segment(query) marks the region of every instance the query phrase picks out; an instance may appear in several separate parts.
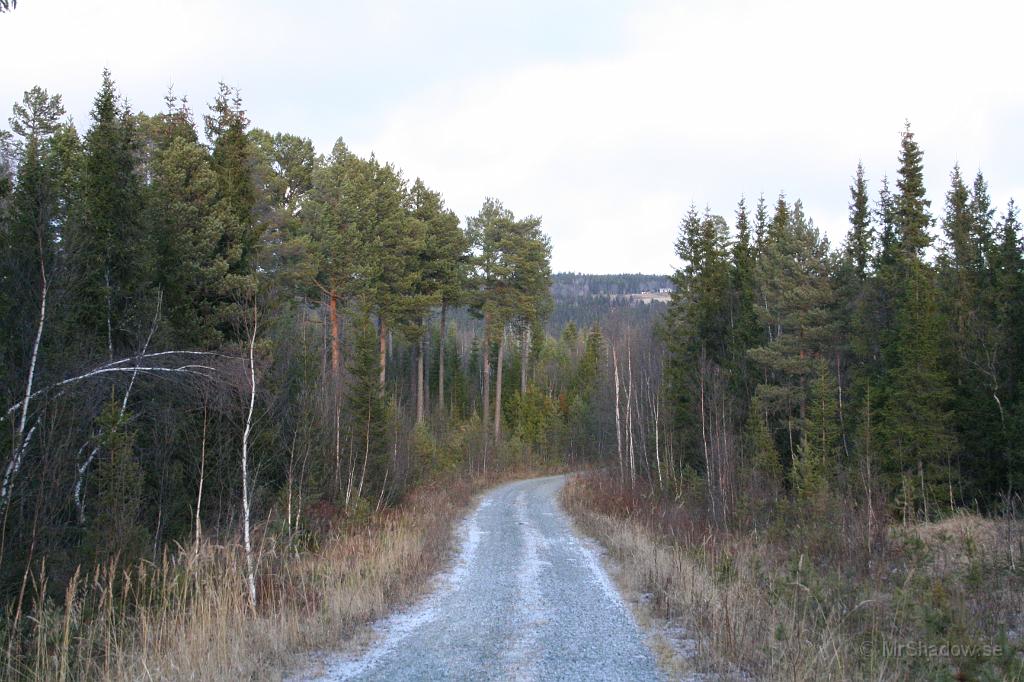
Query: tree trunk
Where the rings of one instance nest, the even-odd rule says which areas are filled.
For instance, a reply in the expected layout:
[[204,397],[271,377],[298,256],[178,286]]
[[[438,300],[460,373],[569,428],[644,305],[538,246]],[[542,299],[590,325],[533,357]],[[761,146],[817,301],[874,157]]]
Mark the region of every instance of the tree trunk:
[[496,373],[495,411],[494,420],[495,428],[494,433],[496,444],[500,438],[501,430],[501,412],[503,373],[504,352],[506,340],[506,329],[503,327],[499,345]]
[[425,376],[424,369],[424,353],[426,342],[425,335],[420,338],[417,344],[417,370],[416,415],[416,423],[422,423],[424,416],[424,402],[425,398],[424,391],[424,380]]
[[614,382],[615,423],[616,427],[617,451],[620,476],[620,484],[624,482],[623,453],[620,408],[620,397],[619,374],[616,354],[614,344],[612,350]]
[[[204,399],[203,420],[203,429],[201,445],[198,488],[194,521],[194,556],[198,558],[202,536],[201,513],[202,502],[205,474],[205,465],[208,421],[207,407]],[[290,488],[289,490],[289,504],[290,502]],[[290,511],[289,513],[289,523],[290,521]]]
[[386,325],[383,319],[379,317],[378,331],[379,329],[379,357],[380,371],[379,382],[382,389],[385,384],[388,347],[388,333]]
[[484,329],[482,351],[483,360],[482,367],[483,374],[482,383],[482,422],[483,444],[483,460],[482,467],[485,471],[488,451],[489,435],[490,385],[490,347],[489,332],[490,316],[486,312],[484,318]]
[[329,312],[331,332],[331,364],[333,377],[336,387],[340,379],[341,364],[340,361],[341,354],[340,345],[340,321],[338,313],[338,300],[336,292],[332,289],[329,298]]
[[633,385],[631,361],[631,350],[627,340],[627,381],[628,385],[626,397],[627,428],[628,442],[628,453],[630,480],[631,488],[635,486],[635,461],[633,431],[632,414],[632,407]]
[[444,394],[445,386],[445,366],[446,344],[446,322],[447,304],[443,301],[441,306],[440,325],[439,360],[438,381],[438,413],[443,416],[445,404]]
[[256,383],[254,363],[254,351],[257,329],[257,310],[254,303],[253,312],[253,324],[249,344],[249,371],[250,389],[248,409],[242,436],[241,466],[242,482],[243,524],[243,536],[246,564],[246,582],[250,607],[255,611],[256,603],[255,568],[252,548],[250,524],[249,468],[249,442],[252,426],[256,393]]
[[717,520],[716,499],[713,482],[714,475],[707,434],[707,413],[705,405],[706,357],[703,347],[701,351],[699,374],[699,385],[700,395],[699,404],[701,423],[701,432],[706,471],[706,479],[712,518],[717,526]]
[[662,477],[662,467],[660,455],[660,426],[659,422],[660,402],[660,397],[655,390],[651,387],[649,382],[649,389],[651,392],[651,404],[653,416],[654,434],[654,442],[655,456],[659,486],[659,489],[663,489],[664,485]]
[[21,412],[13,439],[11,460],[5,470],[3,479],[0,485],[0,511],[5,508],[13,489],[13,480],[20,468],[24,453],[35,427],[30,430],[26,437],[26,428],[31,398],[33,393],[33,383],[38,360],[38,355],[45,324],[48,287],[44,268],[43,270],[40,311],[39,319],[32,351],[25,391],[25,395],[21,407]]
[[523,396],[527,390],[528,365],[531,336],[531,331],[529,327],[526,327],[523,332],[522,337],[521,357],[520,378],[520,392]]

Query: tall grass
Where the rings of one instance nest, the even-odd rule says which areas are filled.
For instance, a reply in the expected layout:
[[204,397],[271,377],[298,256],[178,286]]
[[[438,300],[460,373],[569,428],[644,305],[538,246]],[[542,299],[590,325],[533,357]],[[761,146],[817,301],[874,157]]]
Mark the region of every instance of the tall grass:
[[[696,641],[696,656],[681,663],[685,670],[745,678],[791,680],[859,680],[1024,679],[1020,647],[1020,630],[1024,616],[1024,572],[1020,563],[1024,546],[1024,525],[1012,515],[996,519],[964,513],[941,522],[883,528],[881,541],[866,542],[858,533],[851,506],[839,500],[811,518],[780,508],[769,528],[726,531],[708,524],[701,507],[623,489],[607,477],[592,475],[572,479],[563,493],[564,504],[583,529],[602,543],[621,567],[620,577],[628,591],[647,596],[657,616],[682,629]],[[941,646],[979,647],[969,653],[943,652]]]
[[486,480],[451,477],[416,489],[399,507],[341,523],[314,544],[310,539],[275,535],[263,528],[259,535],[258,608],[253,612],[244,587],[244,555],[238,542],[204,542],[165,553],[160,563],[143,562],[127,567],[112,563],[74,574],[63,595],[48,595],[45,564],[26,577],[23,598],[7,609],[0,624],[3,658],[0,680],[215,680],[280,679],[297,652],[336,646],[363,625],[417,596],[449,556],[453,525]]

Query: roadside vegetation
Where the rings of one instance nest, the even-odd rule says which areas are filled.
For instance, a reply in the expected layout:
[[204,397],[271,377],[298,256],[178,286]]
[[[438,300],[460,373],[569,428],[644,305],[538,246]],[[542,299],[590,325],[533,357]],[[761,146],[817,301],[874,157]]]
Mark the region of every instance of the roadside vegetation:
[[[104,72],[87,127],[80,135],[58,96],[38,87],[25,93],[0,136],[0,434],[0,641],[4,679],[272,678],[292,653],[330,645],[418,592],[446,557],[452,524],[478,486],[512,472],[598,466],[567,488],[567,505],[622,563],[624,580],[698,641],[697,670],[791,679],[1000,679],[1021,677],[1021,498],[1024,475],[1024,256],[1016,206],[995,207],[982,172],[969,179],[954,167],[940,215],[926,196],[922,151],[908,125],[901,136],[893,183],[857,166],[851,182],[848,237],[838,246],[825,240],[798,198],[739,200],[734,220],[692,207],[682,220],[674,248],[680,264],[670,283],[655,275],[550,275],[551,245],[539,217],[517,215],[493,197],[463,221],[446,206],[441,193],[373,156],[359,157],[341,139],[324,155],[307,138],[252,127],[237,91],[223,84],[198,126],[189,102],[171,92],[161,113],[133,112]],[[631,294],[655,289],[670,302],[639,303]]]
[[199,124],[188,101],[168,92],[165,112],[134,112],[105,71],[84,135],[67,116],[60,96],[36,86],[13,106],[9,130],[0,130],[0,344],[3,405],[0,424],[0,679],[273,679],[296,651],[336,646],[367,622],[415,596],[448,556],[452,526],[474,492],[514,471],[526,475],[581,457],[588,386],[579,371],[596,372],[601,344],[567,346],[543,333],[550,310],[550,244],[538,216],[517,217],[497,199],[485,199],[477,214],[460,221],[435,190],[375,157],[360,158],[340,140],[325,156],[308,139],[252,127],[237,91],[223,84]]
[[814,519],[781,508],[767,522],[726,531],[710,529],[703,494],[697,489],[678,501],[620,487],[614,478],[599,473],[572,478],[562,495],[564,503],[582,530],[607,548],[625,592],[652,610],[659,630],[696,643],[691,657],[667,636],[665,663],[675,674],[712,673],[730,679],[826,680],[1024,680],[1024,663],[1015,634],[1024,605],[1024,571],[1020,570],[1024,543],[1024,523],[1014,515],[988,518],[962,511],[941,520],[880,528],[869,547],[862,524],[839,499]]
[[675,246],[681,265],[674,275],[672,300],[655,329],[627,326],[606,334],[610,355],[602,397],[606,470],[571,482],[564,498],[583,528],[603,542],[623,569],[622,580],[697,644],[697,656],[681,665],[700,671],[772,679],[1002,680],[1022,678],[1022,533],[1020,488],[1024,469],[1024,257],[1014,201],[997,212],[981,171],[970,182],[954,167],[942,213],[936,219],[925,191],[922,151],[908,125],[901,137],[895,182],[882,177],[873,201],[865,168],[857,166],[850,189],[849,233],[837,249],[822,236],[798,200],[739,202],[734,221],[693,207],[682,220]]

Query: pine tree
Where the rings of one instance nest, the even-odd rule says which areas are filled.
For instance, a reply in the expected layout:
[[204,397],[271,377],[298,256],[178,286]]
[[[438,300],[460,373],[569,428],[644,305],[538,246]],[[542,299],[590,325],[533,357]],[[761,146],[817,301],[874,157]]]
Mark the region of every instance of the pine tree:
[[829,274],[828,247],[814,226],[804,216],[801,203],[797,200],[791,210],[781,197],[775,218],[758,265],[758,285],[763,306],[757,309],[761,324],[768,332],[765,344],[749,350],[749,357],[762,368],[762,380],[755,393],[761,405],[785,434],[782,450],[792,458],[796,453],[806,416],[808,381],[813,372],[815,359],[826,351],[834,333],[831,311],[833,296]]
[[[410,191],[411,216],[423,226],[424,234],[421,251],[418,255],[417,266],[421,269],[420,290],[424,297],[424,305],[440,307],[440,343],[444,343],[447,336],[447,315],[449,308],[461,302],[465,294],[468,274],[468,241],[466,235],[459,227],[459,221],[456,215],[446,208],[440,194],[429,189],[417,178]],[[444,410],[445,354],[441,346],[438,355],[438,408]]]
[[[60,122],[65,113],[59,94],[51,96],[45,90],[35,87],[24,94],[23,103],[14,105],[10,124],[14,135],[13,150],[19,159],[17,182],[11,194],[7,215],[7,227],[0,235],[3,275],[0,285],[0,321],[8,336],[0,344],[6,345],[10,354],[4,354],[7,371],[20,370],[27,364],[38,321],[44,284],[53,284],[59,243],[62,239],[73,191],[69,184],[69,174],[77,173],[77,149],[78,141],[74,131]],[[68,144],[72,146],[71,155],[66,153]]]
[[309,287],[314,271],[315,259],[311,257],[309,236],[303,232],[303,214],[312,190],[314,175],[321,164],[311,140],[287,133],[271,134],[263,129],[252,129],[248,135],[255,162],[256,219],[262,233],[259,260],[259,268],[279,284],[302,289]]

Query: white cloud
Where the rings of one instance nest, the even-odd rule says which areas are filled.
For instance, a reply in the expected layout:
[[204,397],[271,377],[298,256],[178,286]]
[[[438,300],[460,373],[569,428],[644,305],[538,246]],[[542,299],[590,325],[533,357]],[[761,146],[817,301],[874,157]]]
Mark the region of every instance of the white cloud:
[[849,179],[861,157],[875,188],[882,173],[894,173],[902,121],[909,117],[926,154],[927,178],[937,214],[952,163],[959,161],[967,174],[983,168],[999,205],[1013,194],[1024,202],[1024,92],[1020,86],[1018,36],[1024,5],[990,0],[970,3],[866,0],[861,2],[648,1],[613,10],[580,0],[524,0],[513,7],[458,0],[426,4],[400,0],[383,3],[163,0],[112,0],[102,3],[51,0],[25,3],[0,19],[0,39],[8,59],[0,73],[0,101],[11,102],[34,83],[64,94],[69,109],[83,125],[103,66],[108,66],[136,109],[157,110],[170,82],[201,111],[221,78],[240,87],[255,125],[311,136],[324,152],[340,134],[360,153],[374,152],[439,189],[462,216],[475,212],[485,195],[497,196],[518,213],[542,214],[553,238],[556,268],[604,272],[669,270],[677,223],[691,201],[730,217],[741,192],[753,201],[760,192],[803,198],[809,213],[838,243],[845,229]]
[[620,53],[583,60],[536,65],[431,89],[391,111],[366,145],[440,187],[459,211],[472,212],[485,194],[499,196],[515,211],[541,213],[555,243],[555,268],[600,271],[666,270],[677,223],[690,200],[731,216],[740,193],[799,196],[837,244],[844,234],[848,181],[861,157],[873,182],[894,170],[900,129],[909,117],[926,152],[928,179],[937,213],[951,165],[958,159],[966,171],[997,166],[1005,175],[988,177],[998,202],[1024,185],[1024,173],[1003,159],[1022,150],[1005,146],[999,136],[1022,124],[1022,93],[1016,83],[1019,58],[1014,37],[1022,15],[1019,6],[997,3],[958,4],[866,2],[840,7],[833,3],[702,3],[670,3],[638,14],[627,24],[628,46]]

